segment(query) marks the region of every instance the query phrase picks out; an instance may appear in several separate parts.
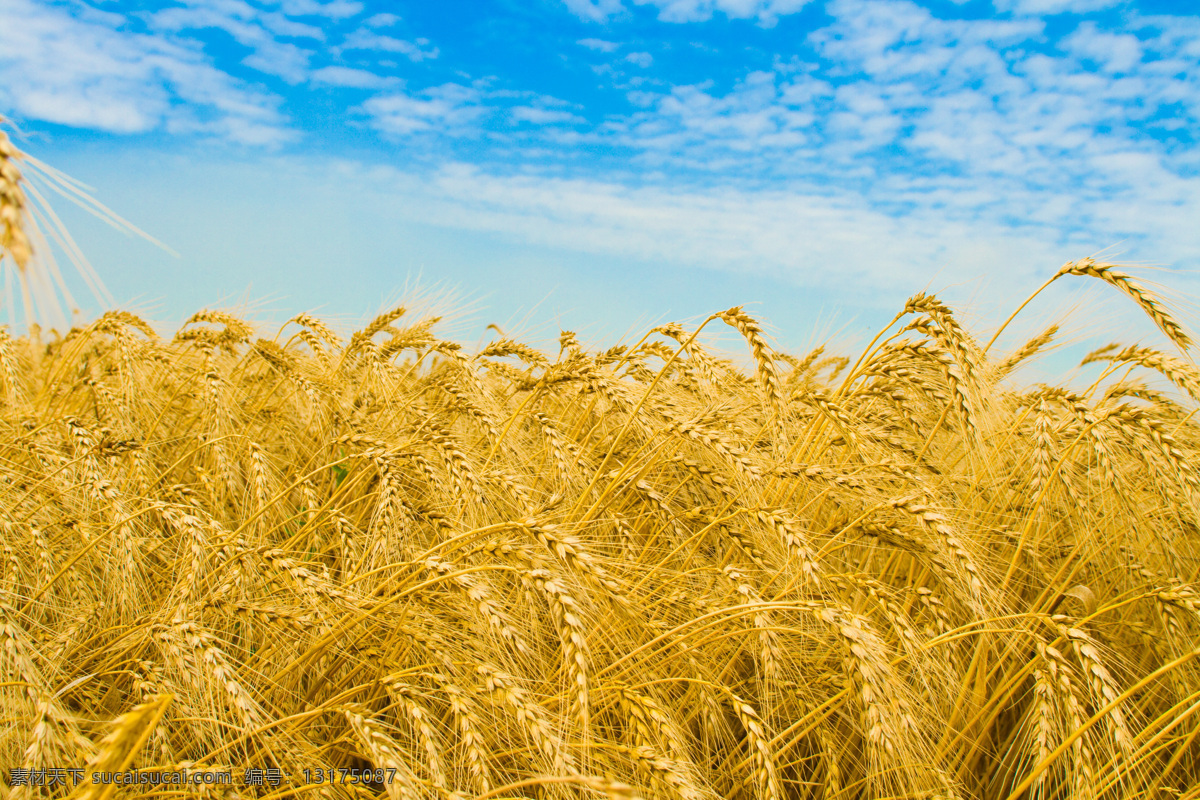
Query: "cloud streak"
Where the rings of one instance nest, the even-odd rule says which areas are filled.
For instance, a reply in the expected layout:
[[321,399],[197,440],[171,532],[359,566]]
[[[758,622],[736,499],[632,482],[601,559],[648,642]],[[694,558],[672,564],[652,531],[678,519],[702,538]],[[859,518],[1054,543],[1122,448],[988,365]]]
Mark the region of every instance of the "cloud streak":
[[[805,7],[812,0],[632,0],[632,6],[649,6],[658,10],[658,20],[674,23],[688,23],[709,21],[718,13],[732,19],[753,19],[763,26],[774,26],[780,17],[796,13]],[[564,0],[566,7],[579,18],[594,22],[604,22],[629,10],[621,0]]]
[[[944,204],[926,203],[900,216],[874,207],[859,194],[814,186],[776,191],[707,190],[648,186],[635,188],[613,181],[488,173],[468,164],[454,163],[429,174],[344,162],[335,167],[335,183],[354,186],[369,203],[421,223],[499,235],[511,241],[578,252],[740,272],[764,273],[826,291],[841,301],[867,306],[893,304],[897,294],[923,284],[950,267],[958,274],[987,274],[1000,269],[1011,283],[1029,284],[1065,260],[1131,243],[1116,228],[1100,233],[1078,232],[1065,237],[1052,225],[1008,226],[1003,219],[967,220]],[[1143,254],[1171,263],[1200,254],[1200,233],[1183,237],[1154,235],[1177,230],[1189,212],[1182,210],[1165,219],[1147,210],[1131,221],[1118,202],[1096,210],[1106,224],[1123,218],[1148,236]]]
[[277,98],[214,67],[199,49],[152,34],[127,32],[118,28],[122,17],[85,8],[76,16],[61,7],[39,5],[27,0],[0,0],[0,104],[22,115],[64,125],[124,134],[140,133],[162,128],[177,132],[214,135],[251,145],[278,145],[291,138]]

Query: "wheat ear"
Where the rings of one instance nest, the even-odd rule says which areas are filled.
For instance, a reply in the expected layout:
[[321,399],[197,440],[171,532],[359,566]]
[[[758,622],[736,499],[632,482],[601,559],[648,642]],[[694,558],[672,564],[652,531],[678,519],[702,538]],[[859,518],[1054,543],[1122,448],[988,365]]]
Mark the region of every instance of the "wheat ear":
[[32,249],[29,238],[24,228],[24,219],[28,212],[28,205],[22,185],[23,176],[16,163],[23,156],[4,132],[0,130],[0,251],[6,250],[21,271],[25,270],[32,255]]
[[1126,274],[1117,270],[1114,265],[1097,263],[1090,257],[1081,260],[1064,264],[1054,276],[1056,278],[1067,275],[1095,277],[1113,286],[1134,300],[1156,324],[1162,332],[1183,351],[1187,350],[1195,343],[1182,327],[1166,310],[1161,300],[1132,279]]
[[137,706],[117,719],[113,730],[102,740],[95,756],[88,761],[88,773],[76,792],[72,793],[71,800],[107,800],[116,791],[116,783],[93,783],[92,776],[97,773],[117,773],[126,771],[146,743],[173,698],[172,694],[160,694],[149,701]]

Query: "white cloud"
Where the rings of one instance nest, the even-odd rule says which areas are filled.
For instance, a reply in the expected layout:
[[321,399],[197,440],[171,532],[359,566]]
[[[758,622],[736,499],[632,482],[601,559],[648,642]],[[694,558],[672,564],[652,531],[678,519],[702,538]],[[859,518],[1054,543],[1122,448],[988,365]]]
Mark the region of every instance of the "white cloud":
[[659,19],[670,22],[690,22],[705,21],[712,18],[717,11],[732,19],[756,19],[760,24],[768,26],[775,24],[780,16],[796,13],[808,4],[811,0],[632,0],[639,5],[653,5],[659,9]]
[[341,19],[355,16],[363,11],[363,3],[350,0],[333,0],[323,3],[312,0],[282,0],[281,6],[285,14],[297,16],[320,16],[335,19]]
[[539,126],[557,124],[578,124],[586,121],[581,117],[568,111],[525,105],[527,106],[514,106],[508,110],[511,120],[517,123],[526,122]]
[[577,44],[593,50],[607,53],[612,52],[618,49],[620,45],[615,42],[607,41],[594,38],[588,38],[577,41]]
[[416,96],[405,93],[396,93],[372,97],[362,104],[361,110],[370,116],[374,127],[386,134],[401,137],[433,131],[442,136],[457,136],[470,135],[477,132],[473,124],[486,113],[478,90],[461,85],[451,83],[425,90]]
[[[705,21],[711,19],[717,11],[732,19],[756,19],[760,25],[773,26],[780,16],[796,13],[812,0],[631,0],[636,6],[652,5],[659,10],[659,20],[678,23]],[[568,9],[582,19],[597,22],[603,22],[625,10],[622,0],[564,0]]]
[[[1081,175],[1104,176],[1107,154],[1141,140],[1135,148],[1153,152],[1158,145],[1132,129],[1143,120],[1161,119],[1160,128],[1179,120],[1179,105],[1190,109],[1191,126],[1200,114],[1199,55],[1186,51],[1188,36],[1164,18],[1157,38],[1142,19],[1138,37],[1085,24],[1060,42],[1062,52],[1041,53],[1027,43],[1044,35],[1042,21],[941,20],[907,0],[834,0],[827,7],[835,22],[811,35],[810,42],[831,67],[800,63],[749,73],[729,91],[716,95],[707,86],[680,86],[656,95],[642,88],[629,96],[631,103],[644,109],[610,122],[598,134],[644,154],[644,164],[688,166],[712,171],[760,169],[779,178],[810,175],[817,170],[851,181],[865,173],[923,174],[936,169],[947,182],[955,175],[993,178],[1001,184],[1047,182],[1052,175],[1062,187],[1078,182]],[[836,88],[822,74],[841,80]]]
[[[215,69],[196,30],[220,29],[251,50],[246,65],[294,83],[379,90],[353,109],[384,135],[421,147],[447,139],[476,137],[482,164],[490,158],[535,174],[545,164],[582,174],[615,166],[637,190],[606,181],[507,177],[461,166],[411,181],[422,199],[418,213],[449,220],[467,213],[481,230],[516,230],[531,240],[668,258],[668,250],[699,263],[761,263],[775,269],[826,268],[863,238],[862,257],[903,269],[877,240],[885,234],[920,264],[947,257],[978,230],[990,253],[1057,252],[1056,247],[1097,249],[1121,240],[1171,240],[1158,251],[1199,264],[1200,159],[1189,139],[1200,126],[1200,19],[1126,13],[1092,20],[1036,18],[1070,6],[1056,0],[996,0],[1013,14],[985,19],[944,19],[910,0],[828,0],[829,21],[789,52],[726,81],[665,84],[655,72],[624,78],[618,66],[656,67],[650,53],[627,53],[618,42],[587,37],[578,46],[614,55],[599,67],[626,95],[631,107],[590,126],[581,107],[525,91],[502,78],[417,89],[358,61],[395,53],[417,62],[439,56],[428,40],[383,36],[376,30],[399,20],[376,14],[343,38],[309,17],[349,18],[357,3],[204,1],[149,14],[150,33],[118,13],[23,0],[0,0],[0,107],[34,119],[122,133],[163,130],[271,144],[288,136],[278,96]],[[580,17],[600,21],[642,5],[677,23],[722,15],[766,25],[804,3],[765,0],[564,0]],[[611,158],[601,165],[580,156],[582,145]],[[702,188],[667,191],[667,180]]]
[[[430,175],[345,163],[336,166],[337,182],[358,187],[407,219],[452,229],[489,232],[519,243],[686,266],[767,273],[813,286],[843,291],[842,299],[862,308],[877,302],[894,303],[896,294],[928,282],[949,265],[958,274],[988,274],[1003,265],[1006,284],[1031,285],[1063,261],[1099,251],[1129,238],[1140,245],[1135,252],[1174,262],[1200,259],[1200,230],[1178,237],[1178,226],[1200,208],[1200,198],[1160,219],[1147,209],[1127,218],[1128,206],[1118,200],[1098,210],[1098,220],[1115,226],[1064,238],[1054,224],[1035,221],[1015,229],[1000,217],[978,219],[959,213],[955,203],[964,199],[958,192],[941,193],[901,215],[880,209],[858,192],[811,184],[777,191],[746,191],[728,188],[694,189],[651,186],[635,188],[613,181],[493,174],[469,165],[451,164]],[[1128,170],[1144,169],[1147,164],[1129,163]]]
[[222,136],[250,144],[277,144],[291,137],[277,108],[278,98],[246,86],[210,64],[198,47],[152,35],[131,33],[121,29],[119,16],[80,8],[74,16],[62,7],[45,6],[24,0],[0,0],[0,104],[18,114],[63,125],[122,133],[144,132],[161,128]]
[[610,17],[624,10],[621,0],[564,0],[567,7],[571,12],[582,19],[598,22],[606,21]]
[[1152,236],[1175,237],[1176,244],[1163,249],[1200,264],[1200,241],[1193,230],[1200,211],[1200,158],[1186,147],[1170,147],[1149,135],[1200,129],[1200,22],[1172,17],[1117,19],[1113,31],[1089,22],[1047,45],[1041,19],[945,20],[906,0],[833,0],[826,7],[834,22],[809,37],[824,65],[795,61],[748,73],[729,90],[716,93],[708,83],[655,92],[640,88],[628,97],[637,110],[581,136],[633,152],[633,168],[711,175],[710,182],[781,187],[824,186],[848,198],[856,194],[867,208],[912,221],[940,216],[962,226],[998,231],[1011,227],[1044,242],[1087,241],[1102,247],[1123,239],[1144,242]]
[[328,66],[314,71],[310,76],[311,82],[333,86],[356,88],[380,88],[398,83],[398,78],[382,76],[366,70],[337,66]]
[[1142,60],[1143,46],[1136,36],[1129,34],[1115,34],[1099,31],[1093,22],[1085,22],[1063,42],[1067,52],[1097,64],[1107,73],[1129,72]]
[[265,11],[240,0],[217,0],[213,2],[193,2],[187,5],[168,8],[154,13],[151,18],[152,24],[159,30],[178,31],[188,29],[195,30],[209,28],[224,30],[242,44],[250,46],[259,46],[274,40],[276,36],[322,40],[325,35],[320,27],[296,21],[281,13]]
[[287,83],[294,84],[303,82],[309,75],[309,63],[312,53],[289,43],[273,42],[271,44],[260,47],[255,52],[243,59],[242,64],[264,73],[283,78]]
[[1111,8],[1122,4],[1122,0],[993,0],[994,7],[999,11],[1031,16],[1037,16],[1070,13],[1079,14]]
[[[217,29],[226,32],[240,44],[254,51],[242,61],[246,66],[281,78],[290,83],[301,83],[306,79],[312,51],[280,39],[287,38],[321,41],[326,36],[320,27],[298,22],[281,13],[265,11],[240,0],[194,0],[190,5],[161,10],[151,16],[151,24],[159,31],[176,33],[187,30]],[[301,1],[297,6],[307,9],[318,4]]]
[[[625,122],[611,122],[606,133],[624,145],[654,154],[654,161],[666,157],[680,157],[684,161],[727,163],[722,157],[733,151],[744,154],[786,149],[795,156],[802,150],[807,138],[806,131],[815,120],[811,107],[786,99],[791,87],[780,85],[772,72],[758,71],[749,74],[724,96],[712,95],[702,86],[676,86],[669,94],[656,96],[640,90],[633,99],[640,105],[650,105],[649,110],[633,114]],[[809,87],[810,92],[832,92],[830,88]],[[768,158],[778,158],[778,152],[772,152]]]
[[365,22],[368,27],[377,28],[394,26],[402,19],[398,16],[391,13],[381,13],[370,16]]
[[419,38],[413,42],[383,35],[367,30],[357,30],[347,35],[338,48],[338,52],[351,50],[400,53],[414,62],[437,58],[439,54],[437,47],[430,47],[429,39]]

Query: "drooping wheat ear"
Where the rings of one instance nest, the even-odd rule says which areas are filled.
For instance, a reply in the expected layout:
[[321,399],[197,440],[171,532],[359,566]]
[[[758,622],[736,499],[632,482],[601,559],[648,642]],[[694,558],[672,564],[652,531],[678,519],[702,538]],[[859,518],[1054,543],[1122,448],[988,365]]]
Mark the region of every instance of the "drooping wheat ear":
[[[1044,763],[1050,755],[1052,749],[1060,739],[1059,726],[1059,716],[1056,712],[1056,696],[1057,688],[1052,678],[1053,673],[1041,668],[1034,668],[1032,672],[1034,683],[1033,691],[1035,699],[1033,711],[1036,718],[1033,742],[1036,746],[1036,764]],[[1045,779],[1044,771],[1034,782],[1035,790],[1040,791]]]
[[294,317],[289,321],[306,328],[316,334],[327,343],[330,347],[337,348],[341,346],[341,340],[324,322],[309,314],[305,313],[301,313]]
[[266,509],[271,501],[272,482],[271,477],[272,473],[271,466],[264,448],[256,442],[250,441],[248,445],[250,470],[256,501],[260,510]]
[[661,755],[654,747],[646,745],[638,745],[628,748],[620,748],[619,752],[625,752],[634,758],[637,765],[650,775],[652,785],[657,789],[665,792],[667,796],[677,797],[681,800],[704,800],[716,796],[710,792],[705,793],[685,770],[685,766]]
[[377,540],[385,540],[398,531],[405,531],[408,526],[408,517],[400,511],[407,505],[402,497],[398,481],[399,471],[396,458],[381,455],[374,458],[380,476],[377,502],[370,527]]
[[607,595],[620,605],[627,606],[628,601],[619,582],[613,580],[584,547],[583,543],[576,537],[563,533],[553,524],[542,522],[532,517],[526,517],[516,524],[534,537],[548,550],[555,554],[560,560],[575,570],[602,595]]
[[203,521],[198,517],[179,508],[163,504],[159,513],[186,544],[191,557],[185,564],[176,588],[180,596],[181,607],[194,599],[201,582],[208,570],[210,559],[208,551],[209,534]]
[[664,749],[668,757],[679,762],[690,762],[690,755],[682,730],[666,709],[649,696],[641,694],[628,687],[617,686],[622,706],[625,710],[639,744],[647,744]]
[[341,590],[327,578],[315,574],[293,559],[288,557],[282,550],[273,548],[262,552],[261,557],[272,569],[280,574],[289,576],[297,585],[303,595],[315,608],[320,609],[324,602],[344,607],[360,608],[366,605],[366,601]]
[[291,352],[285,350],[273,341],[259,338],[253,346],[253,351],[267,364],[296,384],[316,407],[319,401],[316,387],[301,369],[301,361]]
[[1051,471],[1051,463],[1053,459],[1053,449],[1054,439],[1049,408],[1046,396],[1038,398],[1034,429],[1034,442],[1032,472],[1030,487],[1031,496],[1036,496],[1038,492],[1046,483]]
[[[1035,646],[1053,686],[1066,730],[1079,732],[1087,718],[1086,702],[1081,696],[1074,677],[1074,670],[1060,651],[1053,647],[1038,641]],[[1077,736],[1070,747],[1073,755],[1074,778],[1071,797],[1093,797],[1095,769],[1092,732],[1088,731],[1085,735]],[[1048,765],[1043,760],[1037,767],[1044,770]],[[1059,771],[1066,772],[1067,767],[1060,767]]]
[[711,390],[717,381],[717,377],[722,368],[713,357],[706,352],[677,322],[654,328],[652,331],[670,337],[683,346],[684,350],[688,356],[687,362],[684,366],[685,373],[693,376],[701,386]]
[[876,758],[885,754],[888,758],[897,755],[906,744],[906,730],[911,722],[897,695],[884,641],[870,626],[867,618],[833,608],[824,608],[817,615],[835,630],[846,650],[845,669],[851,686],[857,690],[861,707],[860,717],[864,735]]
[[587,735],[590,725],[589,670],[589,649],[578,603],[560,584],[548,570],[535,568],[528,574],[547,601],[560,636],[562,644],[563,656],[572,704],[582,731]]
[[1121,688],[1104,664],[1094,639],[1084,629],[1058,624],[1059,633],[1070,642],[1081,664],[1085,680],[1093,695],[1093,705],[1109,708],[1106,716],[1109,732],[1120,751],[1127,756],[1132,755],[1134,739],[1126,718],[1126,704],[1118,701],[1122,694]]
[[751,461],[743,448],[726,434],[703,426],[707,420],[702,418],[679,420],[668,414],[664,414],[671,421],[666,432],[677,431],[687,438],[709,447],[732,461],[738,470],[754,481],[762,477],[762,468]]
[[[485,390],[479,389],[475,394],[461,386],[457,380],[446,380],[438,382],[438,387],[448,394],[453,400],[451,404],[453,408],[460,409],[474,419],[487,437],[487,443],[490,448],[500,440],[500,431],[491,415],[480,403],[477,398],[485,397]],[[478,381],[478,375],[469,364],[464,369],[464,374],[468,374]]]
[[537,421],[541,432],[555,464],[558,475],[563,484],[569,484],[572,478],[571,465],[578,460],[573,452],[569,460],[567,453],[567,444],[547,415],[539,411],[531,415]]
[[458,442],[448,431],[435,429],[426,439],[437,451],[451,477],[451,484],[459,501],[465,504],[475,502],[484,502],[483,492],[470,461]]
[[822,760],[825,771],[825,779],[822,796],[831,800],[840,795],[843,788],[842,773],[838,751],[831,738],[826,733],[823,727],[816,730],[816,737],[822,751]]
[[0,130],[0,258],[6,250],[23,273],[32,255],[32,249],[29,238],[24,228],[24,221],[28,211],[28,204],[21,184],[23,177],[16,163],[23,156],[11,142],[7,134]]
[[[176,341],[196,341],[202,344],[209,343],[220,347],[231,348],[235,345],[247,342],[253,334],[253,328],[242,320],[226,312],[208,309],[197,312],[187,319],[179,332],[174,337]],[[187,326],[200,322],[224,325],[224,330],[217,332],[207,329],[198,329],[184,330]]]
[[478,576],[462,574],[454,574],[461,566],[431,558],[423,562],[426,569],[435,574],[452,576],[453,585],[465,592],[473,607],[480,616],[489,632],[497,634],[518,653],[527,657],[533,652],[520,634],[513,626],[513,618],[501,608],[493,598],[489,584]]
[[386,330],[395,331],[391,326],[392,322],[404,315],[407,310],[403,307],[397,307],[377,316],[363,329],[352,334],[350,341],[343,351],[343,360],[352,359],[358,355],[360,351],[366,351],[369,362],[378,354],[378,346],[374,344],[373,338],[378,332]]
[[1037,354],[1040,350],[1051,342],[1059,329],[1058,324],[1053,324],[1044,331],[1030,340],[1018,350],[1014,352],[997,365],[994,374],[997,379],[1004,378],[1021,363]]
[[0,377],[3,381],[3,392],[0,397],[5,403],[11,403],[22,396],[21,386],[19,382],[18,364],[13,345],[14,341],[9,333],[7,326],[0,325],[0,368],[2,372]]
[[1112,347],[1090,353],[1081,361],[1081,365],[1097,361],[1110,361],[1114,364],[1131,363],[1157,371],[1200,403],[1200,371],[1180,360],[1150,348],[1131,346],[1116,353],[1110,352]]
[[1109,444],[1105,426],[1082,396],[1066,391],[1051,392],[1043,390],[1047,397],[1053,396],[1066,406],[1085,427],[1107,486],[1117,487],[1120,485],[1120,479],[1114,467],[1113,454]]
[[431,715],[427,708],[419,702],[417,689],[396,676],[392,676],[382,679],[385,685],[408,715],[420,746],[425,752],[426,762],[431,784],[442,793],[448,793],[448,779],[444,767],[444,759],[438,735],[431,723]]
[[806,540],[799,522],[785,509],[761,509],[755,512],[755,516],[783,541],[789,555],[798,561],[805,580],[813,587],[821,584],[821,565],[817,563],[817,555]]
[[852,446],[857,446],[859,438],[855,431],[860,429],[861,425],[857,424],[844,407],[836,402],[830,394],[820,389],[812,389],[804,394],[804,399],[824,414],[835,426],[843,439]]
[[1097,263],[1090,257],[1081,260],[1064,264],[1054,276],[1056,278],[1067,275],[1096,277],[1117,288],[1135,301],[1155,323],[1163,333],[1183,351],[1187,351],[1194,343],[1179,323],[1168,313],[1161,300],[1134,281],[1125,273],[1118,271],[1113,264]]
[[487,693],[491,695],[496,704],[506,708],[514,716],[535,749],[553,769],[556,774],[578,774],[574,759],[562,740],[548,722],[545,709],[528,698],[513,676],[499,670],[489,663],[481,663],[475,669]]
[[717,524],[716,529],[722,536],[732,542],[737,552],[749,562],[764,571],[771,571],[771,567],[765,562],[765,555],[750,536],[746,532],[724,524]]
[[431,330],[441,320],[439,316],[431,316],[401,330],[388,325],[387,331],[394,331],[391,338],[379,346],[378,352],[374,357],[381,363],[391,362],[395,355],[405,350],[423,350],[427,348],[432,352],[437,352],[456,360],[465,359],[459,352],[461,346],[457,343],[438,340]]
[[754,770],[759,798],[763,800],[782,800],[785,796],[782,790],[777,772],[775,756],[770,745],[770,738],[762,720],[753,706],[731,691],[730,698],[732,707],[746,734],[747,744]]
[[[759,637],[758,665],[765,690],[769,693],[780,681],[780,665],[784,656],[771,615],[764,611],[758,611],[753,616],[753,622]],[[762,604],[762,598],[742,573],[728,565],[723,568],[724,574],[728,577],[746,605]]]
[[784,402],[780,379],[774,353],[765,338],[760,325],[739,306],[728,309],[719,316],[722,320],[739,331],[749,344],[756,363],[756,378],[777,419],[782,415]]
[[266,717],[262,708],[238,679],[238,671],[227,655],[217,644],[217,638],[194,622],[185,618],[178,611],[170,631],[160,636],[182,672],[189,675],[199,686],[206,677],[212,678],[209,687],[218,687],[226,697],[228,703],[240,717],[244,729],[251,730],[265,721]]
[[483,723],[478,713],[474,699],[441,672],[426,674],[434,681],[439,684],[447,699],[458,725],[459,738],[465,751],[467,766],[467,771],[478,794],[487,794],[491,788],[491,778],[488,763],[488,755],[485,744]]
[[1193,465],[1163,421],[1152,416],[1147,410],[1123,405],[1109,414],[1108,418],[1136,441],[1148,439],[1157,447],[1153,448],[1142,448],[1141,456],[1146,457],[1156,449],[1172,468],[1172,475],[1180,486],[1184,487],[1190,492],[1200,493],[1200,480]]
[[966,582],[970,590],[970,598],[973,610],[982,615],[986,614],[985,596],[988,592],[976,560],[945,515],[919,502],[918,498],[908,497],[891,501],[890,505],[899,510],[909,513],[927,530],[936,535],[935,541],[938,551],[949,554],[951,562],[956,564],[966,576]]
[[[51,718],[48,701],[42,699],[36,703],[28,744],[23,755],[22,768],[32,772],[53,767],[62,749]],[[25,800],[34,796],[28,786],[18,783],[11,794],[12,800]]]
[[351,727],[375,764],[391,771],[390,777],[395,779],[386,781],[386,786],[390,800],[413,800],[427,796],[418,787],[415,777],[410,770],[403,750],[387,732],[378,723],[355,710],[346,708],[343,712]]
[[547,358],[540,352],[526,344],[507,338],[502,338],[488,345],[480,351],[477,357],[482,358],[492,358],[503,357],[512,355],[531,366],[545,366],[549,363]]
[[160,694],[147,702],[137,706],[117,719],[113,730],[102,740],[96,753],[87,763],[87,774],[80,786],[81,790],[72,800],[106,800],[117,790],[114,783],[93,783],[93,774],[125,772],[146,743],[173,698],[172,694]]
[[894,631],[909,653],[917,653],[922,649],[922,643],[915,627],[908,613],[894,596],[895,592],[883,583],[867,575],[852,574],[833,579],[842,589],[852,595],[861,592],[872,600],[883,618]]

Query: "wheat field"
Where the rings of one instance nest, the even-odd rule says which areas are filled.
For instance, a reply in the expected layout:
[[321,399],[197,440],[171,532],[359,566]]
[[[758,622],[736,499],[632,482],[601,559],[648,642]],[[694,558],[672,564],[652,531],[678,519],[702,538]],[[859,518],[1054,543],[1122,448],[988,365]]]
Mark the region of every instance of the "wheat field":
[[[269,332],[219,310],[199,311],[168,341],[133,313],[114,311],[64,334],[0,332],[0,765],[6,797],[655,798],[1200,798],[1200,597],[1197,593],[1200,383],[1189,336],[1162,302],[1115,266],[1083,259],[1049,278],[1102,280],[1144,310],[1178,354],[1126,343],[1090,353],[1103,371],[1090,387],[1023,386],[1019,371],[1055,341],[1054,326],[1011,353],[972,335],[936,296],[914,295],[879,336],[857,354],[776,352],[753,317],[734,307],[688,328],[665,324],[630,345],[588,351],[567,331],[553,353],[499,335],[476,353],[438,337],[436,318],[392,310],[346,338],[306,313]],[[0,149],[0,245],[25,269],[18,152]],[[99,777],[133,770],[145,782],[179,770],[228,770],[232,784],[114,786]],[[722,328],[742,335],[752,370],[703,343]],[[56,785],[32,785],[63,769],[77,770]]]

